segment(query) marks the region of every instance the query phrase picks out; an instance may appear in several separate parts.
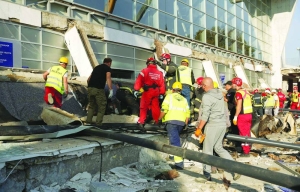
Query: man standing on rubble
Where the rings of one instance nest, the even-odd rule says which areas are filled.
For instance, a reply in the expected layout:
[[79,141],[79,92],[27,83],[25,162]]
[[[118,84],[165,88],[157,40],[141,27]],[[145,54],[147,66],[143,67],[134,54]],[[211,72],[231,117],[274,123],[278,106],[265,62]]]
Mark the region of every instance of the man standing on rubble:
[[191,101],[191,116],[192,120],[193,120],[197,121],[199,116],[199,110],[202,100],[202,96],[203,98],[204,91],[202,87],[202,80],[205,78],[201,77],[198,77],[196,80],[197,84],[197,88],[195,90],[195,95],[193,99]]
[[285,94],[282,93],[282,89],[280,87],[278,90],[278,95],[277,93],[279,100],[279,108],[282,108],[280,109],[284,108],[284,104],[286,100],[286,98]]
[[264,104],[264,113],[265,115],[269,115],[273,116],[273,110],[275,107],[275,101],[273,96],[269,90],[266,90],[265,92],[267,95],[263,98]]
[[141,131],[145,132],[144,126],[147,115],[147,111],[151,105],[152,117],[156,124],[158,124],[158,119],[160,114],[159,97],[159,96],[164,94],[165,92],[165,88],[163,74],[158,70],[156,65],[157,61],[153,58],[148,58],[146,62],[147,68],[142,69],[137,78],[134,85],[134,90],[139,91],[142,87],[144,91],[141,97],[140,104],[140,114],[138,122],[138,126]]
[[105,88],[105,84],[107,83],[109,91],[108,99],[109,98],[110,99],[113,95],[112,83],[111,78],[111,69],[112,59],[110,58],[106,58],[103,60],[103,64],[96,66],[93,70],[87,81],[88,85],[88,96],[89,104],[87,117],[86,122],[86,124],[91,124],[94,113],[94,111],[98,105],[98,109],[96,121],[96,126],[100,126],[102,125],[103,117],[104,116],[107,103],[107,101],[104,88]]
[[[182,89],[182,84],[179,82],[175,82],[172,87],[173,91],[173,93],[169,94],[167,94],[162,104],[161,112],[160,113],[159,120],[161,120],[164,116],[164,120],[166,124],[166,127],[168,134],[170,145],[181,147],[180,138],[180,134],[183,129],[188,123],[188,122],[190,115],[189,107],[187,101],[180,93]],[[182,157],[174,156],[175,166],[176,169],[183,169],[184,167],[183,159]]]
[[299,106],[299,99],[300,95],[298,91],[298,87],[296,86],[293,87],[293,92],[290,96],[291,98],[291,102],[290,109],[294,109],[294,110],[299,108],[300,104]]
[[63,94],[68,95],[68,83],[67,79],[68,75],[68,70],[67,72],[66,68],[68,64],[68,58],[62,56],[59,60],[59,64],[58,66],[54,66],[48,69],[43,75],[44,80],[46,81],[44,99],[46,103],[52,105],[52,103],[54,107],[61,108],[62,104],[62,96]]
[[189,66],[189,61],[186,59],[182,59],[181,64],[178,68],[176,75],[176,81],[181,82],[182,86],[183,86],[182,91],[182,95],[186,98],[189,105],[190,106],[190,97],[192,87],[195,82],[194,74],[192,69]]
[[237,126],[233,124],[233,121],[236,110],[235,97],[236,90],[233,86],[232,81],[227,81],[224,85],[226,90],[227,90],[226,96],[227,106],[228,104],[228,109],[230,113],[230,119],[231,125],[228,132],[231,133],[239,135],[238,134],[238,130]]
[[[237,125],[239,131],[239,135],[242,136],[247,137],[251,137],[250,133],[252,122],[252,114],[253,110],[252,107],[251,96],[249,92],[245,89],[242,88],[243,83],[241,78],[236,77],[232,79],[232,83],[236,85],[237,89],[235,96],[236,104],[236,112],[233,121],[234,124]],[[243,153],[242,156],[249,156],[250,148],[250,144],[246,143],[242,143],[241,145]]]
[[160,59],[162,62],[163,63],[157,62],[157,64],[158,66],[163,69],[166,73],[164,79],[165,80],[166,94],[172,93],[172,86],[175,81],[176,81],[175,77],[177,69],[177,65],[172,61],[171,60],[171,55],[168,53],[163,53],[160,58]]
[[258,89],[255,89],[254,92],[254,94],[252,98],[253,108],[253,113],[255,116],[255,118],[260,117],[258,118],[262,118],[263,114],[263,100],[262,96],[258,91]]
[[[205,129],[204,133],[206,136],[204,140],[203,147],[203,153],[213,155],[213,149],[221,157],[230,160],[234,160],[231,156],[223,147],[223,140],[227,127],[226,123],[225,112],[226,108],[223,95],[221,89],[214,89],[213,80],[209,77],[203,79],[202,83],[202,87],[205,92],[203,96],[201,105],[200,110],[201,114],[199,114],[200,118],[200,121],[196,131],[202,130],[205,125]],[[207,180],[211,181],[211,165],[203,165],[203,173]],[[234,174],[234,181],[240,178],[240,174]]]
[[279,98],[277,94],[275,93],[277,93],[275,89],[272,90],[272,95],[274,99],[275,104],[274,105],[274,109],[273,110],[274,116],[277,116],[279,111]]

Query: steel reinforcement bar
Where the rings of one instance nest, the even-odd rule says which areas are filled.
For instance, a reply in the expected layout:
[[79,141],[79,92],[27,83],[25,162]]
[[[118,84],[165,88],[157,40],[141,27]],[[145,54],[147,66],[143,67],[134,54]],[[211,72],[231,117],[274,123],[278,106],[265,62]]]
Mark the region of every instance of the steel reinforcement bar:
[[245,164],[213,156],[191,150],[186,149],[179,147],[168,145],[162,142],[149,140],[144,138],[140,138],[110,131],[106,131],[97,129],[88,129],[81,132],[90,135],[96,135],[102,137],[108,138],[121,141],[151,149],[182,157],[191,160],[218,167],[224,169],[229,172],[239,173],[240,174],[254,178],[271,183],[285,187],[295,190],[300,190],[300,178],[299,178],[281,173],[274,172],[269,170]]

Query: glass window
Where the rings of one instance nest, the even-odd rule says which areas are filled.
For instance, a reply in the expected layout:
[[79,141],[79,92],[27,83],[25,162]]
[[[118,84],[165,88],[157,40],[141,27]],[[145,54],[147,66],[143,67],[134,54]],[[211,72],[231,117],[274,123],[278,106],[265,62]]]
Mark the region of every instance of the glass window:
[[191,0],[178,0],[188,5],[190,4],[189,1]]
[[206,16],[206,28],[212,31],[216,31],[216,29],[215,25],[216,19],[213,18],[209,16]]
[[41,69],[41,62],[39,61],[35,61],[22,59],[22,67],[25,68],[37,69]]
[[130,58],[116,57],[118,56],[115,56],[109,55],[107,56],[111,58],[113,62],[112,63],[112,68],[117,69],[134,70],[134,59]]
[[52,33],[46,31],[42,31],[42,44],[49,45],[62,48],[66,48],[66,45],[64,43],[64,36],[62,35],[60,35]]
[[138,3],[137,2],[136,11],[136,21],[153,27],[157,27],[156,23],[157,19],[156,20],[157,11],[154,9],[145,5]]
[[95,56],[99,64],[103,63],[103,59],[106,58],[106,54],[97,54],[96,52]]
[[257,46],[257,39],[256,38],[252,36],[251,39],[251,46],[256,48]]
[[217,4],[218,6],[219,7],[220,7],[226,10],[226,5],[227,1],[223,0],[218,0]]
[[206,13],[211,16],[213,17],[217,17],[216,16],[215,12],[216,14],[216,8],[215,4],[212,3],[208,1],[206,1]]
[[115,6],[113,10],[113,14],[130,20],[133,20],[133,14],[134,12],[133,7],[133,3],[135,3],[131,0],[123,0],[121,1],[116,1]]
[[157,8],[157,0],[150,0],[152,1],[146,0],[137,0],[137,1],[152,7],[155,8]]
[[205,0],[193,0],[192,3],[193,8],[197,9],[203,12],[205,12]]
[[236,21],[236,28],[239,30],[243,31],[243,21],[241,19],[237,18]]
[[87,6],[88,7],[89,7],[102,11],[104,11],[105,0],[74,0],[74,3],[76,3]]
[[[153,52],[139,49],[135,49],[135,58],[144,60],[146,61],[147,58],[152,57],[153,57]],[[143,63],[145,64],[145,62]]]
[[191,58],[192,64],[192,68],[195,69],[201,69],[202,70],[203,69],[202,64],[202,62],[198,60],[192,59]]
[[246,45],[250,45],[251,40],[251,36],[247,34],[244,34],[244,44]]
[[35,29],[31,28],[23,27],[22,25],[21,30],[21,34],[22,32],[21,39],[23,41],[25,41],[39,43],[40,41],[40,30]]
[[190,21],[190,9],[192,9],[188,6],[182,3],[178,2],[178,3],[177,7],[178,5],[177,17],[181,19],[183,19],[187,21]]
[[86,21],[87,19],[87,12],[86,12],[79,10],[74,9],[72,10],[73,16],[75,19],[84,20]]
[[235,3],[231,3],[231,1],[228,1],[227,6],[227,11],[234,15],[236,14],[236,8]]
[[244,11],[244,21],[248,23],[252,22],[251,21],[249,13],[246,11]]
[[218,47],[224,48],[225,50],[226,46],[226,37],[222,35],[218,35]]
[[243,43],[237,42],[237,53],[242,54],[243,54]]
[[[135,70],[136,70],[140,71],[146,67],[146,60],[135,60]],[[144,57],[143,59],[145,59]]]
[[178,30],[177,34],[183,36],[187,37],[191,37],[190,34],[191,23],[178,19],[178,21],[177,26]]
[[175,31],[174,26],[175,28],[175,17],[172,16],[161,12],[159,12],[159,29],[168,31],[174,33]]
[[244,22],[244,32],[248,34],[252,34],[249,32],[251,31],[250,26],[248,23]]
[[199,69],[194,69],[193,71],[195,79],[196,78],[205,76],[205,74],[203,70]]
[[256,10],[255,6],[250,3],[250,11],[249,12],[252,17],[256,17]]
[[241,7],[237,6],[236,7],[236,16],[241,19],[243,19],[243,9]]
[[226,35],[226,24],[222,22],[218,21],[217,31],[219,34]]
[[193,24],[195,24],[205,28],[206,27],[205,22],[205,14],[195,9],[193,9]]
[[215,41],[216,35],[216,33],[212,31],[207,30],[206,33],[206,43],[210,44],[215,46],[215,43],[216,39]]
[[227,26],[227,31],[228,29],[227,36],[232,39],[236,39],[236,34],[235,30],[236,32],[235,28],[228,25]]
[[235,46],[235,42],[236,44],[235,40],[231,39],[228,39],[228,50],[233,51],[231,52],[235,52],[236,51]]
[[[26,6],[28,6],[32,8],[35,8],[43,10],[47,10],[47,2],[42,2],[39,0],[26,0]],[[24,1],[22,0],[17,0],[22,2]],[[16,2],[15,0],[14,2]]]
[[120,56],[131,57],[133,58],[134,56],[134,49],[132,47],[117,45],[119,44],[114,44],[108,43],[107,46],[107,54],[116,55]]
[[90,41],[90,43],[94,53],[106,53],[106,44],[103,42],[94,41]]
[[0,37],[2,37],[12,39],[19,39],[19,28],[18,26],[5,23],[1,23],[0,21]]
[[250,49],[251,47],[250,46],[245,44],[244,46],[245,50],[245,55],[250,56],[251,56],[250,53],[251,50]]
[[256,52],[257,52],[255,47],[251,47],[251,57],[256,57]]
[[257,29],[256,28],[252,26],[251,29],[251,36],[256,37],[257,37]]
[[68,16],[68,7],[60,4],[52,3],[51,6],[51,12],[61,15],[66,16]]
[[226,11],[223,9],[218,7],[218,14],[217,19],[223,22],[226,22]]
[[22,58],[35,59],[40,59],[40,45],[38,45],[27,43],[22,43]]
[[104,18],[93,14],[91,14],[91,23],[97,23],[95,24],[105,25],[104,20]]
[[243,42],[243,32],[238,30],[236,30],[236,40],[240,42]]
[[67,50],[59,49],[46,46],[41,47],[43,48],[43,53],[42,51],[43,56],[42,60],[48,61],[52,61],[56,62],[60,60],[58,59],[62,56],[68,57],[69,55],[69,51]]
[[194,25],[193,29],[194,31],[193,30],[194,39],[202,42],[205,42],[205,29],[201,27]]
[[106,26],[114,29],[120,29],[120,23],[118,21],[107,19],[106,22]]
[[175,11],[174,4],[175,0],[159,0],[159,10],[161,10],[168,13],[172,15],[174,15]]
[[236,26],[235,23],[236,23],[235,20],[235,16],[233,14],[227,13],[227,24],[232,26],[235,27]]

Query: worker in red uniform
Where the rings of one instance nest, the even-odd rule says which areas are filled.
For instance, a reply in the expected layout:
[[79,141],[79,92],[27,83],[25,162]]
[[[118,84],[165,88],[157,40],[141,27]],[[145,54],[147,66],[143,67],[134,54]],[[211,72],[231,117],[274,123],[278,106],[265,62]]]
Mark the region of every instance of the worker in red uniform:
[[277,95],[279,99],[279,107],[280,109],[284,108],[284,104],[286,100],[286,98],[285,94],[282,93],[282,89],[280,88],[279,87]]
[[300,95],[298,91],[298,87],[296,86],[294,86],[293,89],[293,93],[290,94],[291,102],[290,109],[299,109],[299,99]]
[[156,65],[157,61],[153,58],[148,58],[146,62],[147,68],[142,69],[142,70],[139,74],[134,85],[134,90],[139,91],[142,87],[144,91],[141,97],[140,104],[140,114],[138,122],[138,127],[142,130],[140,131],[145,132],[144,126],[149,106],[151,106],[152,116],[152,117],[156,124],[158,124],[159,114],[160,116],[159,96],[164,94],[165,92],[165,87],[163,73],[158,70]]
[[[245,89],[242,88],[242,79],[236,77],[232,79],[232,84],[235,84],[237,89],[235,96],[236,104],[236,112],[233,120],[233,124],[237,125],[239,131],[239,135],[242,136],[247,137],[251,137],[250,132],[252,121],[252,113],[253,111],[251,97],[250,93]],[[251,148],[249,143],[242,143],[241,145],[243,152],[243,156],[249,156],[250,148]]]
[[[267,93],[266,92],[262,92],[261,96],[262,94],[262,98],[263,97],[267,96]],[[270,88],[266,88],[265,91],[267,91],[267,90],[271,92]]]

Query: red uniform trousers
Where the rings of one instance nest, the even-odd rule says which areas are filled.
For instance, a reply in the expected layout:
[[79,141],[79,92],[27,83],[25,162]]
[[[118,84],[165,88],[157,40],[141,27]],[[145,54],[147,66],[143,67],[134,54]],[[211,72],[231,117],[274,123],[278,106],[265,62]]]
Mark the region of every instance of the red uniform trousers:
[[284,101],[279,101],[279,108],[283,108],[284,106]]
[[62,94],[52,87],[45,87],[44,101],[48,104],[49,104],[48,98],[48,94],[50,93],[52,94],[53,102],[54,100],[53,106],[59,108],[61,108],[62,104]]
[[[237,125],[239,132],[239,134],[240,136],[249,137],[251,136],[250,132],[252,123],[252,114],[239,114],[237,120]],[[242,143],[242,147],[243,151],[245,154],[249,154],[251,146],[250,145],[246,143]]]
[[149,90],[148,91],[144,91],[141,97],[140,104],[140,116],[138,122],[138,123],[143,124],[145,124],[145,119],[146,121],[147,113],[150,106],[151,109],[153,121],[154,119],[157,124],[160,113],[159,96],[159,89],[158,87],[156,88],[149,88]]
[[297,104],[298,106],[298,102],[291,102],[290,109],[298,109]]

